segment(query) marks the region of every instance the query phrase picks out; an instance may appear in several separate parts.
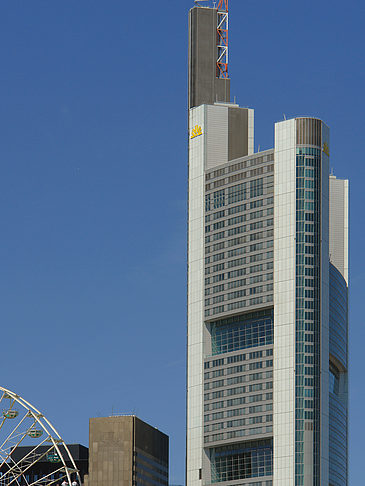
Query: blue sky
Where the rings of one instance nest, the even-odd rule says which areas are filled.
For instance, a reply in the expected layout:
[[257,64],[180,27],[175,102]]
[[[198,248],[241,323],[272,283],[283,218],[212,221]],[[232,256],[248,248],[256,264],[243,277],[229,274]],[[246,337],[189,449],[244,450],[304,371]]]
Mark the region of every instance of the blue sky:
[[[171,483],[184,483],[185,427],[187,113],[187,13],[193,2],[189,0],[129,3],[115,0],[13,1],[0,3],[0,178],[1,270],[0,279],[3,364],[2,385],[12,389],[44,411],[67,442],[88,443],[88,418],[116,413],[134,413],[170,435]],[[363,346],[365,335],[361,305],[364,294],[365,272],[363,245],[364,231],[364,159],[361,147],[364,135],[364,3],[359,1],[274,1],[230,0],[230,61],[231,91],[241,105],[256,108],[256,147],[269,148],[273,146],[273,123],[286,117],[309,115],[321,117],[331,128],[331,164],[337,176],[350,178],[351,204],[351,436],[351,485],[363,483],[362,457],[365,420],[361,405],[365,399],[363,371]]]

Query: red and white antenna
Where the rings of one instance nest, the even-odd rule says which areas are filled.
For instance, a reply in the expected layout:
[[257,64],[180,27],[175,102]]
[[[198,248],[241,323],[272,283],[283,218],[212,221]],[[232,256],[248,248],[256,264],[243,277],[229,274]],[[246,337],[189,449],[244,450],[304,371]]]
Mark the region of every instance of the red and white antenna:
[[219,0],[217,8],[218,12],[217,23],[217,47],[216,78],[228,78],[228,0]]

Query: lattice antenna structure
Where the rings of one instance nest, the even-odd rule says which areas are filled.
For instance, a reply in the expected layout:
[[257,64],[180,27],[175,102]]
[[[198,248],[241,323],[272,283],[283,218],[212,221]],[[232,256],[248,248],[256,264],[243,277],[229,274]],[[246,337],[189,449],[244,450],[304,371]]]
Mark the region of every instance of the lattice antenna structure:
[[217,78],[228,78],[228,0],[219,0],[217,8],[218,12],[217,21],[217,52],[216,75]]

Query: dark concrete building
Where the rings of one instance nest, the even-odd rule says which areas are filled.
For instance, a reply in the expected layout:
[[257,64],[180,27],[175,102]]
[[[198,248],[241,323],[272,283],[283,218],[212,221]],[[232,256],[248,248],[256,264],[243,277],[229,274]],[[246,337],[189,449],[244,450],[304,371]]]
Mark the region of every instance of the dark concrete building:
[[[40,457],[26,472],[21,483],[23,483],[23,480],[30,484],[41,480],[41,478],[48,477],[49,482],[53,481],[57,484],[61,484],[65,480],[64,471],[59,471],[60,467],[60,462],[56,453],[48,454],[49,446],[47,445],[37,447],[36,455]],[[82,484],[84,481],[84,477],[88,472],[88,448],[78,444],[67,444],[68,449],[75,462]],[[33,446],[18,446],[11,454],[12,460],[16,463],[20,463],[22,459],[29,455],[34,462],[35,454]],[[59,445],[60,451],[65,461],[67,467],[72,470],[73,466],[68,459],[68,455],[65,451],[62,445]],[[0,473],[5,473],[9,466],[8,462],[2,466]],[[77,480],[77,473],[71,473],[71,480]]]
[[87,486],[158,486],[168,486],[169,437],[163,433],[133,415],[131,416],[115,416],[90,419],[89,434],[89,446],[90,450],[89,463],[89,476],[86,481]]

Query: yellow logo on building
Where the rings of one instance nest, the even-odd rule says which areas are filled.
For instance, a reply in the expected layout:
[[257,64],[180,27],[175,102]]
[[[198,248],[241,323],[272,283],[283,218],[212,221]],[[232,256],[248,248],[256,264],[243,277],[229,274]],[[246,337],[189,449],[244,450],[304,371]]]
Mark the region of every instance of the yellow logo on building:
[[197,125],[194,125],[196,126],[192,129],[191,136],[190,138],[192,139],[197,137],[201,135],[202,135],[202,131],[201,126]]
[[327,156],[331,155],[329,153],[329,147],[327,143],[325,141],[323,144],[323,151]]

